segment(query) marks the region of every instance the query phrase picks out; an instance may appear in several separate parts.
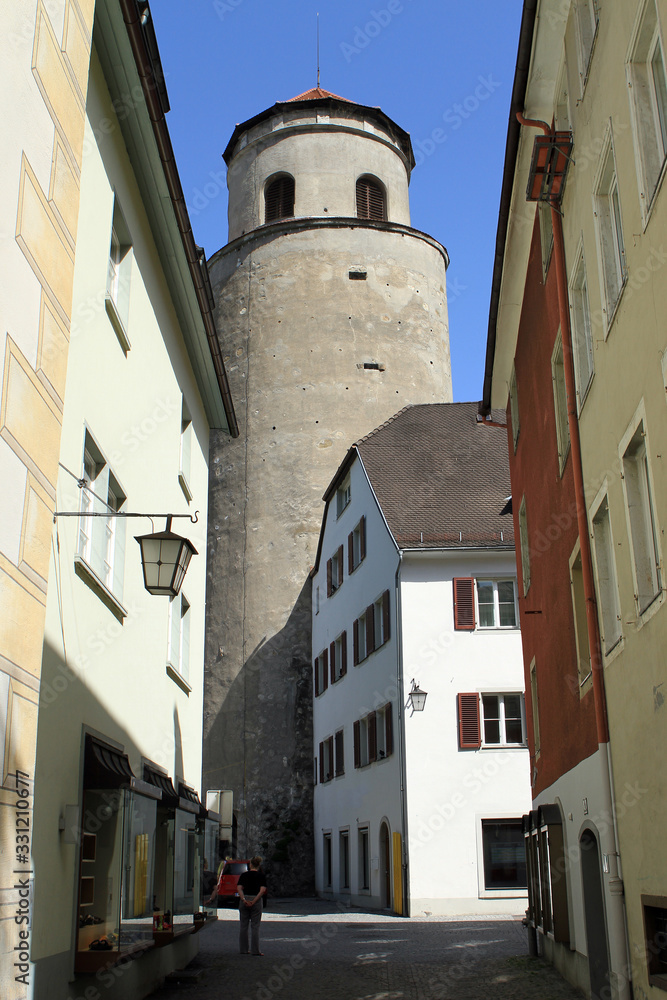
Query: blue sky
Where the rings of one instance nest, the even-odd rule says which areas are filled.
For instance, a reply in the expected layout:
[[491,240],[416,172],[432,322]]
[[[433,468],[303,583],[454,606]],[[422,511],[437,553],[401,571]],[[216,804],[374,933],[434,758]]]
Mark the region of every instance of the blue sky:
[[411,135],[418,164],[410,181],[411,225],[432,235],[447,247],[451,260],[447,275],[454,400],[476,400],[481,397],[492,269],[507,125],[522,6],[521,0],[479,0],[475,4],[442,0],[222,0],[153,0],[152,9],[171,105],[167,119],[197,242],[204,246],[209,256],[227,241],[227,201],[222,154],[235,125],[280,101],[286,100],[316,85],[316,12],[320,14],[320,86],[362,104],[378,106]]

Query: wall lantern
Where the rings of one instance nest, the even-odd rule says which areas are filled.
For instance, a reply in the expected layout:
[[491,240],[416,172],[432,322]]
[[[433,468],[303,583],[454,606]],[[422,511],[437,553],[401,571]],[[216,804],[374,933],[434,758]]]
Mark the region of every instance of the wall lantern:
[[407,705],[405,706],[411,708],[411,715],[415,712],[421,712],[424,710],[427,693],[419,688],[418,684],[412,679],[412,687],[407,700]]
[[140,546],[145,589],[153,595],[174,597],[179,594],[191,557],[198,552],[190,540],[171,531],[172,515],[168,515],[165,531],[134,537]]

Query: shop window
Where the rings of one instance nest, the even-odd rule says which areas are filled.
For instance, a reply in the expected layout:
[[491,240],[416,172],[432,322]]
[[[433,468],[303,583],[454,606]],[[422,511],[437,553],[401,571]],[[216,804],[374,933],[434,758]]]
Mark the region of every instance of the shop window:
[[486,891],[501,890],[522,890],[527,888],[526,861],[521,819],[482,820],[482,830],[484,885]]

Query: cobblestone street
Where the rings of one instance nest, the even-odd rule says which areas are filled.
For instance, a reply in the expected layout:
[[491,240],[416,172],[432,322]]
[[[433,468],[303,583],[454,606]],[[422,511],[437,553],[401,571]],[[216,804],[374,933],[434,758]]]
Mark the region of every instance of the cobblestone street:
[[174,975],[164,988],[151,995],[151,1000],[173,1000],[174,996],[199,1000],[268,1000],[279,997],[289,1000],[499,1000],[581,1000],[581,995],[540,959],[528,959],[526,932],[517,916],[457,919],[424,916],[407,919],[353,910],[340,912],[335,906],[315,900],[272,900],[262,919],[261,942],[264,958],[238,955],[238,914],[232,910],[218,910],[219,922],[201,932],[200,954],[181,977]]

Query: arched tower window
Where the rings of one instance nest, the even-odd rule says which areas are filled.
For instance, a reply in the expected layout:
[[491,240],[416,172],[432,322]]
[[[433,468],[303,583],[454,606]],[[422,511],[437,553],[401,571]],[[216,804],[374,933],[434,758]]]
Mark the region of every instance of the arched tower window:
[[386,204],[385,191],[378,181],[368,176],[361,176],[356,183],[356,195],[357,217],[377,221],[386,221]]
[[295,185],[294,178],[286,174],[282,174],[269,181],[265,190],[265,223],[295,216],[294,215],[294,207]]

